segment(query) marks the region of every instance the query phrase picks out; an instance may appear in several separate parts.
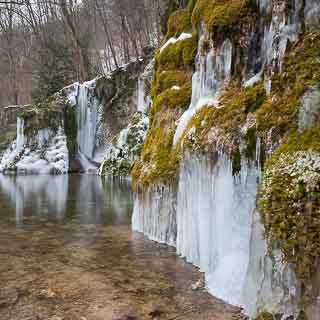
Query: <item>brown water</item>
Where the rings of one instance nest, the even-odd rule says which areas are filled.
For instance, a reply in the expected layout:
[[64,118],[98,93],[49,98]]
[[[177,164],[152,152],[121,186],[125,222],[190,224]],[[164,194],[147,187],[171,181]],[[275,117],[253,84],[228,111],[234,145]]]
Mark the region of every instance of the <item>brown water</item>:
[[133,202],[129,184],[125,182],[118,182],[103,180],[96,176],[28,176],[10,177],[0,176],[0,320],[46,320],[173,319],[241,319],[240,309],[229,306],[207,294],[204,290],[192,291],[191,286],[203,277],[195,268],[176,256],[174,249],[145,239],[142,235],[132,232],[130,225]]

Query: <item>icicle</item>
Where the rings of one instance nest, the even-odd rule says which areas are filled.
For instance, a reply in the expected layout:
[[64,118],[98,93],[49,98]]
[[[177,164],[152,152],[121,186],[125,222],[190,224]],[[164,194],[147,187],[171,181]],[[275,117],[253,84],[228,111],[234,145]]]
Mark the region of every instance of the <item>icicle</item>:
[[23,150],[25,141],[24,132],[24,119],[19,117],[17,119],[17,132],[16,149],[19,153],[20,152]]
[[232,44],[228,38],[223,43],[221,47],[216,50],[212,48],[209,53],[205,56],[202,53],[203,44],[205,40],[204,34],[200,39],[196,61],[196,71],[193,75],[192,80],[192,94],[191,103],[187,111],[182,116],[179,121],[174,138],[174,145],[176,145],[181,137],[188,123],[196,112],[202,108],[203,106],[216,104],[219,96],[219,92],[225,81],[228,81],[231,72],[232,56]]
[[89,98],[91,98],[89,90],[91,89],[84,84],[80,86],[79,91],[77,103],[77,120],[78,128],[77,139],[79,150],[83,155],[92,160],[95,144],[95,140],[97,128],[98,114],[98,103],[95,98],[92,104]]
[[256,165],[259,176],[260,176],[261,168],[261,138],[259,137],[257,137],[256,146]]

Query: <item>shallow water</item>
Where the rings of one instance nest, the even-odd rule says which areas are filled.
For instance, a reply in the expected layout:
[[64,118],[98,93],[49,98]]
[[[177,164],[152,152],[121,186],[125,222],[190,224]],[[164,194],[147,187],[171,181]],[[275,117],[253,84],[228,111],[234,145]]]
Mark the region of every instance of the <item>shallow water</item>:
[[130,226],[133,201],[129,183],[125,181],[120,182],[105,180],[93,175],[72,175],[68,176],[20,176],[16,177],[0,176],[0,320],[26,320],[41,319],[46,320],[153,319],[236,319],[241,317],[239,309],[229,306],[207,294],[204,290],[192,291],[191,286],[203,277],[195,268],[176,256],[174,249],[148,240],[138,233],[133,233]]

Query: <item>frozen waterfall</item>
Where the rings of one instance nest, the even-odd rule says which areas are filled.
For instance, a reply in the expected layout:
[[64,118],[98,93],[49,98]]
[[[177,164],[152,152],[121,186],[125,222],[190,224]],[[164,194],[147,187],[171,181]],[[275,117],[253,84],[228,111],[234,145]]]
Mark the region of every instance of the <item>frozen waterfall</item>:
[[94,97],[91,92],[95,86],[95,81],[90,81],[79,85],[78,92],[76,108],[77,126],[77,138],[78,150],[79,154],[78,157],[84,169],[87,170],[91,169],[93,167],[97,167],[93,163],[94,154],[96,143],[96,138],[98,123],[100,119],[99,112],[99,108],[100,104],[97,98]]
[[25,141],[24,132],[24,119],[19,117],[17,117],[17,134],[16,145],[16,149],[18,152],[23,150],[24,145]]
[[254,165],[248,166],[244,163],[239,176],[234,177],[232,173],[232,164],[224,155],[220,154],[212,158],[187,155],[181,164],[177,205],[177,252],[190,262],[198,266],[205,273],[207,286],[210,293],[230,303],[238,305],[242,305],[242,291],[249,259],[249,255],[252,215],[255,205],[258,172]]
[[199,42],[198,54],[196,60],[196,70],[192,78],[192,94],[191,103],[188,109],[181,117],[178,124],[174,138],[174,145],[176,145],[181,137],[189,121],[200,108],[206,105],[213,105],[217,103],[219,95],[219,90],[229,79],[231,73],[232,57],[232,42],[227,38],[218,49],[212,48],[207,55],[203,55],[202,48],[206,37],[203,34]]
[[159,186],[143,194],[141,193],[136,194],[134,203],[134,207],[132,219],[132,229],[136,231],[144,233],[149,239],[170,245],[175,246],[176,240],[176,194],[173,189],[165,186],[161,187]]

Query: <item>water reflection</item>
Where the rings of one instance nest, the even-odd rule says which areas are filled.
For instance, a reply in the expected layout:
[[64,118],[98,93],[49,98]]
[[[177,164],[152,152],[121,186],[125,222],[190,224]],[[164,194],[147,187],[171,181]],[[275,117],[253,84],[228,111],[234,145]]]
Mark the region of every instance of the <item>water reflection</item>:
[[100,177],[91,175],[51,176],[47,175],[33,176],[6,176],[0,175],[0,219],[14,219],[18,224],[22,224],[27,218],[36,217],[57,220],[71,219],[75,222],[83,224],[129,224],[132,207],[132,197],[129,183],[125,181],[102,180]]

